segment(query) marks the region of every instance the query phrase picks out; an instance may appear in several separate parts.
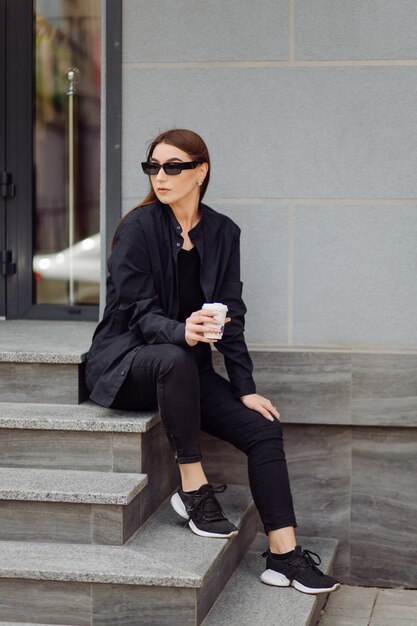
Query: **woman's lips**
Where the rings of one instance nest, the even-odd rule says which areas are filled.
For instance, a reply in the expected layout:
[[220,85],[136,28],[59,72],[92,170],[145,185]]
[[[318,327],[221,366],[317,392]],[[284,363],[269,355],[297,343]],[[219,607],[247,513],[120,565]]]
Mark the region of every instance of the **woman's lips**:
[[167,188],[157,188],[158,191],[162,193],[170,190]]

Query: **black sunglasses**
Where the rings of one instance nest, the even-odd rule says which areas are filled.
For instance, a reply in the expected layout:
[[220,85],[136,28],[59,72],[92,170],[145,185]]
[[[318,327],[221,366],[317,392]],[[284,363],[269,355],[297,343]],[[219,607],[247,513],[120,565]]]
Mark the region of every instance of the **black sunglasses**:
[[197,165],[201,163],[200,161],[193,161],[189,162],[169,162],[161,164],[157,163],[149,162],[141,162],[142,168],[144,173],[149,176],[158,174],[161,167],[167,175],[179,175],[183,170],[188,169],[194,169]]

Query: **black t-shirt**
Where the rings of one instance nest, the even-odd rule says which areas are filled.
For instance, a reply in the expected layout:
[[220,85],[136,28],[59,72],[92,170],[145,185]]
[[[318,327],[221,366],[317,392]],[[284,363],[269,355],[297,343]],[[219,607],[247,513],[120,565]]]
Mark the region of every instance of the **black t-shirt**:
[[183,322],[190,316],[193,311],[200,310],[205,301],[205,297],[200,284],[200,257],[196,245],[190,250],[181,249],[178,254],[178,283],[179,305],[178,321]]

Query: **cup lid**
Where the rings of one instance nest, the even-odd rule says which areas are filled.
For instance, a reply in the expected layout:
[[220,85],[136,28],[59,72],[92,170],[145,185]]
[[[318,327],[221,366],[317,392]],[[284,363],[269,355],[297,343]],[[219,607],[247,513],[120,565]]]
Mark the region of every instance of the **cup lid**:
[[216,303],[204,303],[202,308],[205,309],[212,309],[223,310],[227,311],[228,309],[227,305],[226,305],[222,303],[218,303],[214,302]]

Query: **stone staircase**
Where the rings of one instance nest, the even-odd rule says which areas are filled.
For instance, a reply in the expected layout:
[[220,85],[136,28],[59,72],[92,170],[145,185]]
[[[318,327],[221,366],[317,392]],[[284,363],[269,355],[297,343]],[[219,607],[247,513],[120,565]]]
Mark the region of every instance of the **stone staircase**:
[[[230,518],[239,527],[239,534],[228,540],[200,538],[192,533],[170,507],[169,498],[179,485],[179,473],[157,412],[125,412],[101,407],[89,401],[83,380],[83,354],[88,346],[95,323],[18,321],[0,323],[0,620],[0,624],[91,626],[203,626],[274,624],[301,626],[314,625],[325,596],[306,596],[291,589],[275,589],[262,584],[258,578],[265,564],[259,554],[267,545],[247,486],[230,484],[219,498]],[[337,548],[336,539],[308,539],[308,547],[322,554],[324,569],[330,570]]]

